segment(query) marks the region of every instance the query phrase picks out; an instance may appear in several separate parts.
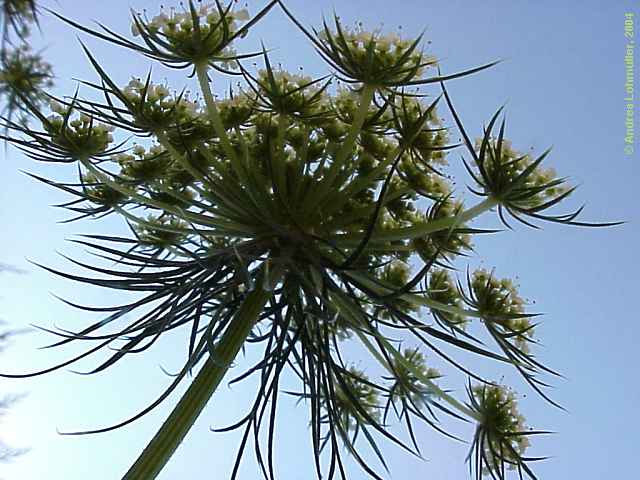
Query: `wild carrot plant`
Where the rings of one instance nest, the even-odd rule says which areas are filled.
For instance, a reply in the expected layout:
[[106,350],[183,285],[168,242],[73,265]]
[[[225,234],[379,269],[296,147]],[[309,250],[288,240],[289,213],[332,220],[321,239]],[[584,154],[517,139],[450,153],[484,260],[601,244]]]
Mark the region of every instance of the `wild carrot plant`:
[[[366,462],[361,450],[368,447],[386,468],[379,442],[387,441],[420,456],[414,428],[420,422],[449,437],[435,412],[477,425],[467,460],[475,475],[503,479],[511,469],[522,477],[536,478],[526,451],[531,436],[545,432],[530,429],[517,409],[515,393],[507,387],[481,378],[472,367],[456,361],[456,352],[473,353],[517,370],[529,386],[551,403],[540,375],[556,373],[536,359],[535,316],[513,282],[485,269],[459,274],[453,263],[471,251],[473,236],[492,232],[471,225],[478,217],[495,212],[507,227],[517,222],[534,228],[544,221],[577,226],[605,226],[581,221],[578,212],[556,213],[552,211],[575,190],[544,163],[549,152],[535,156],[512,147],[498,109],[476,142],[471,139],[447,90],[448,83],[491,67],[493,63],[454,73],[442,73],[437,58],[425,52],[421,36],[411,39],[345,25],[338,17],[316,29],[305,28],[282,1],[271,1],[253,16],[232,4],[189,2],[151,17],[133,11],[130,37],[103,27],[96,30],[54,14],[76,29],[198,79],[198,95],[156,82],[150,73],[119,86],[99,60],[83,47],[98,79],[84,84],[99,93],[101,100],[47,95],[47,108],[25,88],[11,90],[39,126],[25,125],[5,117],[6,138],[30,157],[40,161],[74,164],[80,174],[72,184],[36,177],[72,197],[65,206],[79,219],[119,214],[131,225],[131,236],[93,235],[77,242],[116,262],[116,267],[79,264],[93,274],[82,276],[49,270],[70,280],[138,294],[135,302],[105,308],[81,307],[104,315],[95,323],[75,333],[57,331],[59,346],[78,341],[89,346],[84,353],[43,371],[10,377],[38,375],[64,367],[115,344],[117,351],[92,371],[96,373],[151,347],[163,333],[180,328],[190,330],[186,361],[167,389],[147,408],[119,424],[81,433],[105,432],[133,422],[156,407],[197,369],[197,375],[164,424],[123,478],[154,479],[177,448],[245,345],[263,346],[263,357],[238,378],[259,377],[257,397],[242,420],[228,428],[244,430],[231,478],[235,478],[250,435],[266,431],[266,442],[254,444],[264,478],[275,478],[273,429],[277,418],[281,376],[288,370],[300,381],[299,398],[309,411],[310,443],[318,478],[348,478],[343,459],[345,450],[372,478],[380,478],[379,467]],[[289,18],[329,67],[327,77],[313,78],[274,67],[266,50],[242,53],[242,40],[264,16],[278,11]],[[449,151],[462,151],[476,203],[464,204],[446,172]],[[456,397],[442,380],[434,359],[451,364],[470,377],[465,396]],[[353,364],[345,339],[358,343],[386,373],[375,379]],[[396,418],[406,429],[405,437],[393,433],[387,426]],[[226,86],[233,84],[224,97],[215,97],[212,84]],[[455,125],[445,126],[438,113],[446,108]],[[451,128],[460,130],[461,144],[450,142]],[[478,341],[483,329],[494,344]]]

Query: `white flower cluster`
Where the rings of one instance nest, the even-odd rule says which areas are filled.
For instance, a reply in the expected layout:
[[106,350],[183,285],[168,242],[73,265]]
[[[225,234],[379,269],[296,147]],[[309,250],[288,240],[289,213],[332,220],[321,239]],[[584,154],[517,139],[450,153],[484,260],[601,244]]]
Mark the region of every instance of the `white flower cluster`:
[[524,312],[524,302],[518,293],[517,289],[512,280],[507,278],[503,279],[496,278],[493,273],[481,268],[473,272],[471,284],[473,291],[481,302],[486,302],[486,306],[491,313],[502,314],[520,314]]
[[483,428],[487,432],[484,447],[484,452],[492,469],[497,467],[503,462],[492,452],[501,452],[509,469],[514,469],[518,464],[518,458],[505,446],[506,442],[518,455],[522,455],[530,445],[530,441],[526,435],[513,435],[526,432],[525,418],[518,410],[516,396],[513,390],[504,386],[483,384],[472,387],[472,392],[480,407],[480,412],[482,416]]
[[217,102],[217,106],[224,124],[227,127],[233,127],[241,125],[248,121],[253,111],[255,104],[255,99],[244,91],[236,92],[233,96],[221,100]]
[[[399,118],[400,123],[405,131],[403,132],[407,142],[410,142],[411,150],[419,155],[422,160],[431,164],[447,165],[446,155],[446,151],[439,149],[447,144],[448,138],[447,129],[442,129],[442,122],[438,115],[437,109],[434,107],[429,110],[429,106],[421,99],[404,97],[400,97],[395,99],[393,107],[394,114]],[[426,120],[418,132],[415,132],[421,118],[428,111]]]
[[[375,44],[375,51],[378,53],[393,53],[399,57],[403,53],[410,47],[414,40],[402,39],[396,32],[390,32],[383,34],[381,29],[377,29],[373,31],[366,31],[360,22],[355,28],[341,26],[341,32],[347,42],[353,47],[357,49],[367,49],[372,40]],[[318,35],[321,40],[328,41],[329,37],[326,31],[322,30]],[[435,65],[438,61],[433,57],[424,57],[423,62],[431,62]],[[332,31],[331,36],[336,36]]]
[[[506,176],[513,181],[535,161],[529,153],[524,154],[513,149],[511,141],[505,139],[502,143],[500,159],[496,159],[502,174]],[[518,188],[523,189],[535,189],[539,187],[544,187],[559,179],[554,168],[543,168],[539,166],[527,177],[525,182]],[[533,207],[538,205],[544,203],[546,199],[553,198],[566,192],[568,188],[563,184],[552,185],[518,203],[524,207]],[[498,144],[496,137],[489,140],[490,147],[496,152]],[[494,161],[488,159],[485,163],[485,167],[489,170],[496,168]],[[482,143],[482,139],[476,139],[475,144],[476,151],[480,152]]]
[[[400,67],[401,72],[395,74],[395,78],[387,78],[386,81],[404,80],[408,71],[416,67],[413,77],[420,77],[424,72],[424,68],[437,65],[437,58],[423,54],[419,46],[412,51],[408,56],[406,54],[414,40],[405,40],[395,33],[382,34],[380,30],[365,31],[360,23],[356,28],[341,26],[340,31],[343,39],[339,39],[339,34],[326,29],[319,32],[318,37],[328,48],[333,50],[337,48],[344,60],[357,63],[370,66],[372,59],[378,74],[387,69]],[[373,59],[371,55],[369,46],[373,41]]]
[[[437,253],[446,258],[462,254],[466,250],[472,250],[472,239],[471,235],[457,229],[451,231],[448,229],[443,229],[432,233],[424,237],[419,237],[412,240],[411,244],[420,256],[425,262],[430,262]],[[443,197],[431,207],[426,216],[422,214],[421,222],[428,221],[434,221],[447,219],[452,220],[463,210],[463,203],[459,200],[448,197]],[[461,224],[458,228],[465,228]]]
[[[399,96],[395,98],[393,106],[396,111],[404,116],[409,122],[414,123],[427,111],[428,107],[422,99]],[[437,114],[437,110],[434,106],[431,110],[427,119],[427,123],[430,123],[434,125],[441,125],[441,121]]]
[[408,283],[411,270],[408,264],[400,260],[394,260],[384,268],[382,275],[382,279],[391,285],[397,287],[401,287]]
[[[333,399],[332,406],[339,419],[343,428],[347,431],[355,429],[358,424],[363,423],[370,423],[359,410],[364,410],[370,418],[377,419],[379,415],[378,392],[368,383],[368,378],[364,372],[353,367],[349,367],[349,374],[342,376],[347,389],[345,389],[334,379],[335,389],[335,395]],[[360,408],[357,408],[352,398],[355,398]]]
[[37,105],[41,103],[46,97],[43,89],[53,86],[53,74],[51,65],[42,59],[40,55],[31,51],[31,47],[27,44],[22,44],[15,48],[2,50],[2,55],[0,73],[0,95],[5,95],[10,96],[16,91]]
[[[160,100],[162,100],[170,96],[170,92],[168,88],[162,85],[150,84],[147,90],[146,98],[150,101],[154,102]],[[133,101],[140,97],[145,85],[138,79],[132,79],[123,90],[124,95],[130,100]]]
[[[558,177],[556,170],[552,167],[547,168],[538,168],[531,177],[527,183],[527,187],[542,187],[556,181]],[[553,198],[566,192],[569,189],[564,185],[556,185],[545,188],[541,195],[547,198]]]
[[[429,276],[428,293],[429,299],[445,305],[461,308],[462,302],[460,294],[448,270],[442,268],[433,270]],[[469,321],[468,317],[448,312],[432,309],[433,314],[447,326],[465,329]]]
[[114,207],[123,202],[127,198],[121,192],[101,182],[92,172],[85,171],[80,173],[80,177],[86,197],[92,203],[108,207]]
[[184,240],[188,226],[185,222],[178,218],[164,214],[163,216],[149,216],[146,223],[136,228],[136,232],[141,245],[145,245],[157,249],[164,249],[176,246]]
[[[350,123],[353,120],[358,109],[359,108],[360,96],[357,92],[350,88],[340,85],[337,89],[336,95],[333,101],[335,108],[344,122]],[[379,109],[373,103],[369,105],[368,114],[370,115],[375,113]],[[388,112],[385,112],[385,120],[389,120],[390,116]]]
[[[283,92],[288,92],[299,88],[313,81],[310,76],[299,74],[294,74],[282,69],[272,70],[273,78],[276,84],[280,87]],[[268,84],[270,80],[269,72],[265,69],[258,70],[258,79],[261,84]]]
[[471,287],[478,301],[478,306],[482,313],[487,314],[492,322],[502,326],[508,334],[515,332],[522,332],[514,336],[516,345],[524,352],[528,352],[529,339],[533,336],[533,329],[528,318],[524,317],[518,318],[507,318],[511,315],[519,315],[524,313],[525,302],[520,296],[515,285],[511,279],[497,279],[493,274],[485,269],[478,269],[472,274]]
[[259,90],[261,95],[269,99],[271,104],[270,107],[281,113],[287,114],[304,113],[311,113],[318,110],[320,106],[327,98],[318,94],[320,88],[319,83],[309,84],[314,81],[311,77],[304,75],[291,73],[281,69],[271,69],[271,76],[267,70],[263,69],[258,72],[257,80],[260,85]]
[[28,0],[8,0],[4,2],[3,7],[5,11],[8,16],[15,15],[21,15],[26,17],[33,22],[34,19],[32,9],[32,1]]
[[[186,10],[182,13],[176,12],[175,7],[171,7],[168,15],[161,6],[161,12],[144,25],[151,31],[160,31],[167,36],[171,35],[178,31],[190,32],[193,28],[193,20],[191,12]],[[220,16],[217,7],[213,4],[204,4],[199,7],[197,14],[200,20],[206,20],[209,24],[214,24],[220,21]],[[229,29],[232,33],[238,30],[238,22],[243,22],[250,19],[247,9],[242,9],[235,11],[229,11],[226,16],[229,21]],[[131,25],[131,33],[135,36],[139,36],[141,32],[135,22]]]
[[[513,180],[529,166],[532,160],[530,154],[523,154],[513,149],[511,141],[503,139],[500,149],[500,158],[492,158],[496,155],[492,153],[486,155],[485,168],[490,170],[494,168],[496,160],[498,165],[501,170],[502,174]],[[497,153],[498,146],[498,142],[496,138],[491,138],[488,142],[488,148]],[[480,153],[483,140],[480,138],[475,139],[475,150]]]
[[142,145],[137,144],[132,148],[131,153],[121,153],[113,156],[112,160],[116,161],[120,166],[121,170],[120,175],[126,178],[136,181],[151,182],[161,178],[166,174],[167,170],[171,163],[171,159],[162,146],[156,144],[152,145],[149,149],[145,149]]
[[113,141],[113,133],[116,128],[112,125],[99,123],[91,116],[82,112],[74,119],[65,121],[66,118],[73,114],[73,108],[69,105],[64,105],[52,99],[49,103],[50,110],[54,113],[47,117],[47,123],[45,127],[50,134],[53,141],[75,153],[90,156],[104,152]]
[[406,349],[401,353],[403,361],[397,360],[393,362],[393,369],[396,382],[392,392],[393,398],[402,400],[409,398],[415,403],[428,402],[429,398],[433,393],[430,388],[421,378],[426,378],[430,380],[435,380],[441,377],[441,373],[436,369],[427,366],[425,355],[417,348]]
[[[142,116],[157,122],[182,123],[199,117],[204,118],[206,114],[197,101],[191,99],[188,91],[180,97],[171,94],[167,86],[150,83],[147,88],[144,103],[141,110]],[[145,84],[138,79],[133,78],[122,91],[126,99],[139,109],[145,91]]]
[[30,26],[35,20],[34,11],[35,9],[33,0],[4,0],[0,9],[2,9],[3,23],[6,25],[11,25],[19,35],[26,36],[29,34]]
[[401,172],[403,180],[411,186],[415,190],[423,195],[427,195],[432,198],[437,199],[441,199],[446,197],[451,194],[451,186],[446,178],[431,171],[424,171],[416,166],[414,160],[407,156],[404,156],[399,165],[399,171]]
[[[194,27],[194,18],[190,10],[186,9],[182,12],[178,12],[172,7],[167,14],[162,8],[161,12],[150,20],[146,22],[138,13],[131,27],[131,33],[135,36],[145,34],[147,30],[153,34],[160,35],[180,54],[185,54],[193,53],[193,49],[206,49],[207,56],[214,55],[220,59],[221,67],[229,69],[237,68],[237,63],[233,58],[236,54],[235,50],[223,40],[227,34],[231,36],[239,29],[240,24],[250,18],[247,9],[225,12],[221,15],[215,3],[201,5],[196,12],[198,24],[198,31]],[[139,26],[144,25],[143,32]]]

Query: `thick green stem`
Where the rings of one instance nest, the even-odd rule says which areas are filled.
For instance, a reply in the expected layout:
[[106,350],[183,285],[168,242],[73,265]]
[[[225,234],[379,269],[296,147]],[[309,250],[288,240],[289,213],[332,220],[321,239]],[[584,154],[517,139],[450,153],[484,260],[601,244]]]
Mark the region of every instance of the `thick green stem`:
[[213,394],[250,333],[256,321],[273,292],[262,289],[262,280],[256,283],[256,289],[249,293],[212,354],[216,357],[208,359],[198,374],[160,429],[133,465],[124,476],[122,480],[153,480],[167,463]]

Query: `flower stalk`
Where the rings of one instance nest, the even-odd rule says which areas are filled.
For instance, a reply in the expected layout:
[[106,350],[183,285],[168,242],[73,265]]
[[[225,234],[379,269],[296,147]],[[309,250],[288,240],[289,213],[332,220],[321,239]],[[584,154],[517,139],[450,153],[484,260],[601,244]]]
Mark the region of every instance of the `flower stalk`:
[[225,153],[233,163],[237,163],[237,157],[224,126],[209,84],[208,71],[208,62],[201,62],[194,65],[199,84],[201,90],[204,98],[207,112],[209,118],[212,123],[217,135],[218,135]]
[[[484,200],[455,216],[451,217],[434,220],[424,223],[416,224],[408,227],[396,228],[384,231],[375,232],[371,240],[372,243],[414,239],[428,235],[437,232],[449,229],[454,229],[476,218],[500,204],[494,197],[489,197]],[[336,239],[336,244],[343,246],[357,245],[361,240],[349,233],[345,235],[338,235]]]
[[376,91],[375,85],[368,84],[364,84],[359,95],[359,106],[355,113],[352,124],[346,137],[339,148],[326,176],[313,192],[307,202],[311,205],[317,204],[323,200],[333,186],[335,180],[346,159],[353,150],[357,139],[361,132]]

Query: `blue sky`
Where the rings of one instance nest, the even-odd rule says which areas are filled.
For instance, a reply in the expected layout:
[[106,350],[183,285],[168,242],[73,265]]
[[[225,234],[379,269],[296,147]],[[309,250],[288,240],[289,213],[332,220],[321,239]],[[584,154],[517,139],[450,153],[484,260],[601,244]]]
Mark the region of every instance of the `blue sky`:
[[[534,442],[532,454],[553,456],[536,467],[540,478],[593,480],[605,478],[632,478],[636,471],[639,389],[637,381],[637,349],[640,327],[632,300],[638,292],[636,245],[640,245],[638,191],[640,155],[624,155],[624,12],[635,11],[631,1],[595,2],[455,1],[451,2],[359,0],[344,2],[290,0],[287,4],[306,25],[319,25],[322,13],[330,17],[334,7],[345,23],[363,22],[365,26],[416,35],[425,29],[430,52],[440,59],[443,72],[453,72],[500,58],[505,61],[491,70],[449,83],[449,90],[468,130],[476,137],[498,106],[506,104],[507,135],[519,150],[554,148],[547,162],[580,187],[566,209],[586,203],[585,218],[593,221],[625,220],[629,223],[615,228],[589,230],[549,225],[538,231],[521,227],[476,241],[476,253],[469,262],[495,268],[498,275],[517,277],[524,297],[535,300],[534,310],[545,312],[538,335],[542,343],[537,356],[564,374],[566,380],[554,380],[553,397],[568,409],[565,413],[546,404],[509,371],[478,363],[485,375],[510,381],[524,397],[520,405],[531,425],[559,433]],[[0,476],[10,479],[110,480],[121,477],[180,397],[176,395],[147,417],[121,430],[95,436],[69,437],[55,433],[112,424],[140,410],[159,394],[170,380],[159,367],[174,371],[187,353],[183,332],[162,339],[156,348],[91,378],[63,371],[26,381],[0,381],[0,392],[28,392],[1,426],[5,438],[17,446],[32,446],[31,452],[9,465],[0,465]],[[68,213],[50,206],[68,197],[25,176],[21,169],[60,180],[73,179],[74,167],[34,164],[10,148],[0,164],[4,186],[0,192],[0,263],[12,264],[28,273],[0,273],[0,316],[17,328],[31,324],[79,329],[94,318],[58,302],[51,293],[86,304],[109,305],[123,300],[122,296],[64,281],[28,263],[28,259],[71,272],[74,268],[56,252],[87,260],[91,256],[66,240],[77,233],[126,233],[118,218],[61,225]],[[240,417],[242,401],[252,395],[252,386],[221,387],[159,479],[168,480],[206,475],[225,479],[232,467],[238,436],[212,434],[208,427],[225,425]],[[424,428],[419,432],[427,462],[413,459],[392,445],[385,446],[393,478],[426,477],[447,480],[466,478],[466,446],[453,443]],[[281,12],[275,9],[238,48],[251,51],[262,40],[273,49],[272,59],[292,70],[302,66],[309,75],[327,74],[327,69]],[[96,79],[78,45],[75,32],[45,14],[42,19],[43,37],[34,36],[57,72],[59,94],[73,93],[75,79]],[[311,479],[311,455],[305,407],[282,403],[278,437],[277,469],[281,480]],[[128,7],[155,13],[159,3],[150,0],[97,2],[58,1],[45,4],[81,22],[100,21],[121,32],[129,32]],[[31,371],[70,356],[75,350],[37,350],[51,339],[47,334],[34,332],[17,338],[13,346],[0,357],[2,371]],[[87,38],[91,50],[119,83],[147,73],[148,64],[126,51]],[[244,460],[240,479],[251,480],[260,475],[251,451]],[[433,364],[446,374],[446,386],[462,391],[466,380],[438,363]],[[181,87],[182,75],[154,65],[154,77]],[[461,191],[469,180],[459,167],[459,155],[449,156]],[[476,225],[495,226],[495,219],[487,215]],[[366,478],[357,468],[351,468],[352,479]],[[249,12],[256,12],[263,2],[251,2]],[[80,364],[77,369],[89,369],[97,360]],[[216,84],[221,91],[227,84],[223,81]],[[640,13],[636,6],[636,30]]]

